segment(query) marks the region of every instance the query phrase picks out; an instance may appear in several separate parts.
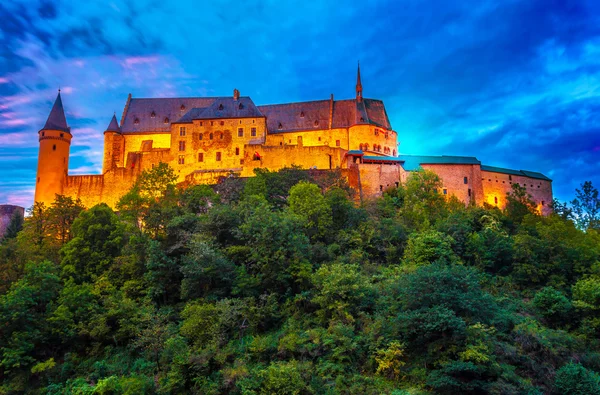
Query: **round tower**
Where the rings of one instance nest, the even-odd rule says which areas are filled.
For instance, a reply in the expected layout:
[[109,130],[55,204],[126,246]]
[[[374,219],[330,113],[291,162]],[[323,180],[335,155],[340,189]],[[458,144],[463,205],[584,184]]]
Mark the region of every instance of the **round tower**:
[[121,164],[120,158],[124,149],[124,140],[121,134],[121,130],[115,115],[114,114],[104,134],[104,145],[103,168],[103,174],[117,167]]
[[55,194],[62,194],[68,173],[68,166],[71,140],[72,136],[66,121],[59,89],[57,97],[49,116],[43,128],[38,132],[39,138],[39,147],[38,164],[35,195],[35,202],[43,202],[46,206],[50,206],[55,199]]

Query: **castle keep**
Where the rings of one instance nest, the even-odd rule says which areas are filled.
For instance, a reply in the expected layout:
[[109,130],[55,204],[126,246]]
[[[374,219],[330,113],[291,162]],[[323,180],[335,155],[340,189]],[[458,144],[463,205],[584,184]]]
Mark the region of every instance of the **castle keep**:
[[540,212],[547,213],[552,199],[551,180],[540,173],[483,166],[475,157],[429,156],[398,155],[398,136],[390,123],[382,100],[363,98],[360,68],[357,77],[355,99],[335,100],[333,95],[326,100],[256,106],[250,97],[243,96],[236,90],[228,97],[166,98],[135,98],[128,96],[120,122],[113,116],[104,134],[103,170],[101,175],[68,175],[69,152],[72,135],[66,121],[61,97],[59,93],[45,125],[39,132],[39,153],[35,200],[50,205],[58,193],[80,199],[88,208],[103,201],[113,207],[131,187],[140,173],[162,162],[169,164],[177,173],[179,182],[213,184],[230,175],[252,177],[256,168],[275,170],[295,165],[308,169],[340,169],[361,197],[376,196],[387,188],[405,181],[410,172],[422,168],[433,170],[441,177],[445,186],[440,193],[456,196],[465,203],[488,204],[504,207],[512,182],[524,186],[534,199]]

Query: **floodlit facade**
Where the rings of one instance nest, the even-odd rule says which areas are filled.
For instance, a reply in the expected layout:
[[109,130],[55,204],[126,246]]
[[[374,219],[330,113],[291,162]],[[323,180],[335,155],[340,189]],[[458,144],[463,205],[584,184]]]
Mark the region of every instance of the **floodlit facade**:
[[398,154],[398,134],[392,129],[382,100],[363,98],[360,67],[357,74],[356,94],[353,99],[335,100],[333,95],[325,100],[256,106],[250,97],[244,96],[237,90],[227,97],[165,98],[135,98],[128,96],[120,121],[113,115],[104,134],[103,171],[98,175],[68,175],[69,152],[72,135],[66,121],[61,97],[59,93],[44,128],[39,131],[40,145],[35,200],[50,205],[57,193],[79,199],[88,207],[104,202],[113,207],[132,186],[140,173],[163,162],[175,169],[179,182],[185,185],[217,183],[224,178],[233,176],[252,177],[256,168],[275,170],[294,165],[307,169],[340,169],[362,198],[379,195],[384,190],[406,180],[407,174],[419,168],[431,169],[440,175],[446,187],[440,193],[456,196],[466,203],[481,204],[485,202],[503,207],[512,182],[524,184],[544,214],[552,198],[551,180],[539,173],[482,166],[476,158],[403,156]]

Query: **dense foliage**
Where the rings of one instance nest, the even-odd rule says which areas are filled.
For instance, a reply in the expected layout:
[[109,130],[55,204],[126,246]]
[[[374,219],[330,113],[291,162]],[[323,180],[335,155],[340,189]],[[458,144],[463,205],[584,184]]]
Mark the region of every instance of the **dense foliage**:
[[18,223],[0,246],[0,393],[79,394],[429,394],[600,394],[600,235],[598,190],[586,182],[571,205],[554,202],[555,214],[539,217],[526,192],[517,188],[510,195],[506,210],[468,206],[437,193],[442,184],[433,172],[417,172],[403,185],[359,206],[340,174],[286,169],[279,172],[260,171],[250,180],[230,178],[215,186],[174,187],[174,172],[164,164],[144,174],[114,211],[104,204],[86,209],[68,197],[58,196],[52,207],[32,206],[21,231]]

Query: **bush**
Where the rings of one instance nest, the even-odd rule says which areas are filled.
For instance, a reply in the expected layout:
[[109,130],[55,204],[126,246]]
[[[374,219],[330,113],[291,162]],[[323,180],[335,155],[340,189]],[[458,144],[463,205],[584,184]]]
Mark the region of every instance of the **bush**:
[[557,394],[580,395],[596,395],[600,394],[600,375],[583,367],[581,364],[569,363],[558,370],[555,379],[555,390]]

